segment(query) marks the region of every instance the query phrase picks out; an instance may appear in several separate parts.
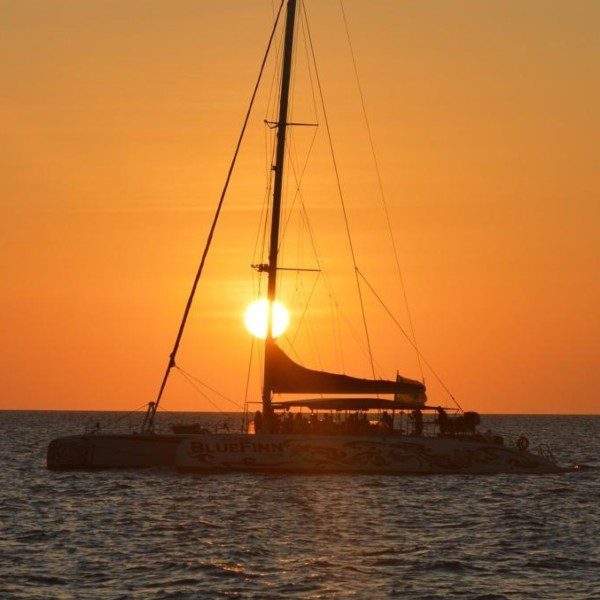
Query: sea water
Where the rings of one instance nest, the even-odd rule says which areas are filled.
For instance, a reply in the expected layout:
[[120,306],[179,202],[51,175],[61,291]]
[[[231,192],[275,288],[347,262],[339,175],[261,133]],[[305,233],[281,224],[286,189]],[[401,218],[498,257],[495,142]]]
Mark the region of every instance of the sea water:
[[[35,412],[0,412],[0,599],[121,598],[361,598],[584,599],[600,599],[600,416],[485,416],[483,426],[513,438],[526,433],[533,446],[548,442],[560,463],[582,463],[592,468],[560,475],[431,476],[212,474],[182,474],[166,469],[127,471],[50,472],[44,466],[48,440],[111,421],[122,430],[139,425],[140,417],[113,413]],[[240,415],[186,414],[161,415],[161,423],[201,421],[212,427],[227,420],[232,431],[239,429]]]

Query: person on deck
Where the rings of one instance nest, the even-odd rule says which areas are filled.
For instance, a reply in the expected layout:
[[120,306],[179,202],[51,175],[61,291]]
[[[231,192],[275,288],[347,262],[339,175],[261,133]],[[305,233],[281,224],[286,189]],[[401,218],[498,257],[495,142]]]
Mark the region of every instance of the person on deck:
[[412,411],[411,417],[413,421],[413,431],[415,436],[421,437],[423,433],[423,418],[421,410],[416,409]]
[[263,426],[263,421],[262,414],[260,410],[255,411],[254,420],[254,429],[256,433],[258,433],[262,430]]
[[281,428],[282,433],[288,433],[292,432],[293,428],[293,416],[290,410],[287,409],[284,416],[282,421]]
[[391,431],[393,428],[393,420],[390,414],[386,411],[385,410],[382,414],[381,420],[381,424],[384,429]]
[[438,417],[437,421],[439,429],[439,433],[441,436],[445,435],[448,431],[448,418],[447,414],[444,409],[441,407],[437,409]]

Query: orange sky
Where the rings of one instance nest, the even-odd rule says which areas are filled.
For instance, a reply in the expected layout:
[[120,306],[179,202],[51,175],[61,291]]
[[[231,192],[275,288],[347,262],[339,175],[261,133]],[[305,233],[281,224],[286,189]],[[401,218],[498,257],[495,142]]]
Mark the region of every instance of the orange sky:
[[[190,1],[10,0],[2,2],[0,24],[0,97],[1,307],[0,409],[132,409],[153,399],[171,346],[271,25],[271,0]],[[439,1],[345,0],[419,345],[465,408],[489,412],[597,413],[600,406],[600,295],[598,226],[600,214],[600,72],[599,3],[592,1]],[[180,366],[237,401],[243,400],[250,339],[242,324],[242,313],[253,296],[250,265],[265,188],[264,120],[273,66],[271,62],[181,351]],[[337,0],[306,0],[359,264],[405,326],[406,321]],[[294,346],[305,365],[369,376],[370,366],[344,319],[332,320],[325,275],[344,313],[360,333],[358,305],[321,114],[313,113],[303,37],[299,35],[293,120],[321,122],[301,189],[325,268]],[[413,352],[370,294],[364,293],[379,376],[420,376]],[[297,209],[293,209],[281,257],[288,266],[315,266]],[[163,400],[170,410],[213,410],[176,372]],[[281,299],[293,307],[291,337],[301,317],[302,290],[310,290],[315,275],[306,274],[297,292],[293,274],[283,280]],[[292,134],[300,165],[313,131],[296,129]],[[426,371],[432,402],[444,402],[443,390]],[[255,365],[251,388],[253,399],[259,399],[259,367]]]

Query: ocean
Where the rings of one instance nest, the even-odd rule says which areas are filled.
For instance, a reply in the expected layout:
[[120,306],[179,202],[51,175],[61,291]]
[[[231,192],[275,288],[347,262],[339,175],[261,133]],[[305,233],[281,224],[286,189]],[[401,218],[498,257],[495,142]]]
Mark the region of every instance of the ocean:
[[[45,470],[45,450],[51,437],[79,432],[97,422],[119,421],[114,427],[126,428],[140,423],[140,416],[118,413],[0,411],[0,600],[21,599],[304,598],[507,599],[600,599],[600,416],[484,416],[484,427],[514,437],[525,433],[533,444],[549,443],[561,464],[581,463],[591,468],[559,475],[425,476],[276,475],[235,473],[216,475],[181,474],[170,470],[75,472],[52,472]],[[173,413],[161,415],[161,423],[201,421],[211,425],[228,419],[232,428],[239,426],[239,415]]]

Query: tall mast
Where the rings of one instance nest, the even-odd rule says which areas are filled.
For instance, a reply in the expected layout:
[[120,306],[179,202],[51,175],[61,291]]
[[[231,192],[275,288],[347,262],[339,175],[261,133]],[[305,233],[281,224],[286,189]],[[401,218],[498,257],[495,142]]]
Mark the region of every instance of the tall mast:
[[292,57],[297,0],[288,0],[287,7],[281,82],[281,87],[277,128],[277,136],[276,159],[273,168],[274,174],[273,201],[270,236],[268,275],[268,306],[267,333],[265,347],[264,382],[262,398],[263,408],[263,414],[267,417],[271,412],[271,394],[269,362],[270,350],[275,343],[272,333],[272,320],[271,316],[276,295],[277,270],[281,205],[283,184],[287,122],[292,63]]

